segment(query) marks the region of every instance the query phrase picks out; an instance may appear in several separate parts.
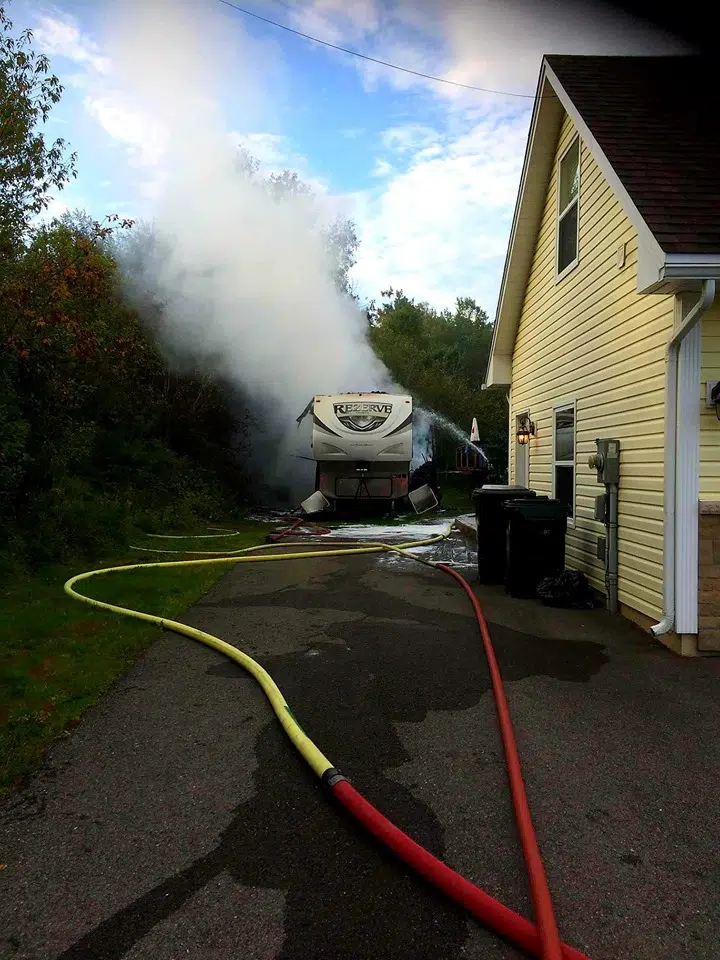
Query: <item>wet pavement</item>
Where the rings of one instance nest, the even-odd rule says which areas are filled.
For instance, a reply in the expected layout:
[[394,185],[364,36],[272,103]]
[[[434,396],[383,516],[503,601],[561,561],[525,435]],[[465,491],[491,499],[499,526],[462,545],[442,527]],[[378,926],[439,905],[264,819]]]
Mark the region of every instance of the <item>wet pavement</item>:
[[[281,960],[515,958],[520,954],[468,918],[383,852],[334,806],[287,740],[253,680],[220,654],[180,637],[165,633],[71,735],[53,747],[42,770],[0,810],[0,956],[26,960],[277,958]],[[528,792],[562,933],[594,960],[716,960],[720,881],[717,788],[720,772],[720,660],[678,659],[632,625],[603,611],[556,611],[484,587],[478,590],[492,631],[514,721]],[[367,798],[422,844],[517,911],[531,915],[523,865],[514,827],[487,668],[468,600],[449,577],[393,554],[237,566],[183,618],[243,648],[270,670],[307,733]],[[459,537],[426,555],[452,562],[471,576],[473,559]],[[418,531],[396,526],[380,538],[414,539]]]
[[[352,540],[362,544],[368,542],[378,542],[400,547],[444,535],[454,524],[454,518],[395,525],[369,524],[348,524],[324,536],[315,538],[316,544],[330,543],[335,540]],[[409,548],[413,555],[453,567],[471,576],[476,567],[476,556],[462,537],[454,535],[432,544]],[[394,551],[383,553],[375,561],[383,568],[389,567],[395,570],[413,570],[418,565],[410,558]]]

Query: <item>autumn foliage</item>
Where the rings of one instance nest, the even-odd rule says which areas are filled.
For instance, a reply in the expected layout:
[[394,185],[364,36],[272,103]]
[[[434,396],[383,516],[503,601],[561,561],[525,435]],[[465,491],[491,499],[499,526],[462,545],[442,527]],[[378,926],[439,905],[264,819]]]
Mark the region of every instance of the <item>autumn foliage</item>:
[[243,490],[243,478],[233,449],[236,426],[221,385],[200,376],[171,373],[135,311],[126,305],[120,293],[116,264],[102,244],[112,229],[128,229],[131,224],[113,218],[107,224],[90,223],[90,232],[59,222],[35,231],[23,252],[0,278],[0,329],[4,348],[0,357],[0,485],[4,494],[0,507],[0,524],[15,555],[31,561],[98,552],[124,540],[132,526],[187,522],[197,515],[208,517],[224,515]]
[[100,223],[81,213],[43,224],[37,217],[47,206],[51,190],[61,189],[74,173],[74,156],[67,157],[63,141],[47,144],[40,129],[63,89],[48,72],[48,61],[32,52],[29,32],[15,39],[5,11],[0,7],[0,487],[0,569],[77,556],[91,556],[123,544],[137,526],[149,529],[227,515],[243,497],[242,446],[242,411],[228,409],[232,392],[205,375],[171,372],[138,315],[122,298],[117,265],[110,251],[112,236],[132,228],[132,222],[112,216]]

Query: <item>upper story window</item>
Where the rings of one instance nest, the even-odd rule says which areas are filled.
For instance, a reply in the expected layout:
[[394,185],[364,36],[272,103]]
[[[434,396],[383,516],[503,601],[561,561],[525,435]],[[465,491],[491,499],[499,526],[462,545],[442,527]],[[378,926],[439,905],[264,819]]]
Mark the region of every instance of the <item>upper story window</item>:
[[572,268],[578,261],[578,231],[579,171],[580,150],[578,137],[576,137],[560,158],[558,166],[558,215],[557,238],[557,271],[558,277]]

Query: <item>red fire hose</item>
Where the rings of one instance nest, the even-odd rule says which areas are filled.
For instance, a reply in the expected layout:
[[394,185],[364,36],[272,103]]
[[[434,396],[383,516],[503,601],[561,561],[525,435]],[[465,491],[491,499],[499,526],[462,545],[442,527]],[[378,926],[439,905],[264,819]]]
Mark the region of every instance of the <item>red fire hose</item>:
[[[445,564],[431,562],[413,554],[413,559],[449,574],[460,584],[472,603],[482,639],[491,679],[508,773],[509,783],[532,898],[535,923],[519,915],[460,875],[419,845],[388,820],[355,790],[299,728],[280,692],[262,668],[244,653],[190,627],[120,607],[109,607],[115,611],[156,621],[165,627],[206,642],[215,641],[237,654],[238,661],[255,676],[261,675],[274,687],[269,693],[262,679],[263,686],[286,730],[285,713],[276,706],[276,698],[292,718],[294,734],[290,733],[292,740],[335,798],[371,833],[419,874],[461,905],[486,926],[494,930],[531,955],[546,960],[589,960],[581,952],[561,942],[542,861],[532,822],[509,711],[501,676],[488,628],[481,606],[470,585],[460,574]],[[367,547],[354,550],[330,550],[311,553],[257,557],[253,559],[267,561],[358,552],[367,552]],[[293,517],[289,525],[271,535],[276,542],[301,527],[326,532],[324,528]],[[75,581],[104,571],[93,571],[74,578],[65,585],[66,592],[96,606],[109,606],[78,594],[70,589]],[[303,742],[296,740],[298,732]]]
[[346,779],[334,769],[327,771],[324,780],[337,800],[378,839],[423,877],[464,907],[485,925],[506,937],[530,955],[546,960],[589,960],[581,952],[561,942],[545,873],[533,825],[521,771],[519,757],[501,675],[485,618],[479,602],[467,581],[453,569],[443,564],[430,564],[452,576],[462,587],[471,601],[478,623],[489,668],[507,766],[510,789],[530,887],[536,925],[508,908],[471,883],[419,845],[394,825],[356,791]]
[[294,521],[289,526],[273,531],[268,535],[267,539],[272,542],[277,542],[292,533],[296,535],[312,535],[310,536],[329,534],[332,530],[301,518],[285,517],[281,519]]
[[[516,913],[469,881],[419,845],[382,815],[375,807],[362,797],[347,780],[341,779],[330,787],[332,794],[367,830],[421,876],[462,906],[485,926],[500,934],[530,955],[544,959],[553,955],[545,952],[540,928],[524,917]],[[590,960],[583,953],[566,944],[561,944],[558,937],[561,960]]]
[[544,960],[561,960],[563,952],[546,877],[533,825],[521,770],[518,752],[502,679],[484,614],[477,598],[467,581],[453,569],[443,564],[437,564],[438,568],[452,576],[462,587],[471,601],[478,623],[489,668],[507,766],[510,789],[522,848],[527,870],[533,904],[542,950],[541,955]]

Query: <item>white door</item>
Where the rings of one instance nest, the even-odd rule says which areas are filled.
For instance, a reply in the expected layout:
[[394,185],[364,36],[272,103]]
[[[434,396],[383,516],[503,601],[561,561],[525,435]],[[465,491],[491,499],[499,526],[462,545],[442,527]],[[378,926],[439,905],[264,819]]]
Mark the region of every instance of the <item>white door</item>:
[[529,443],[522,444],[517,441],[517,434],[522,416],[516,417],[515,438],[515,484],[524,487],[529,487]]

